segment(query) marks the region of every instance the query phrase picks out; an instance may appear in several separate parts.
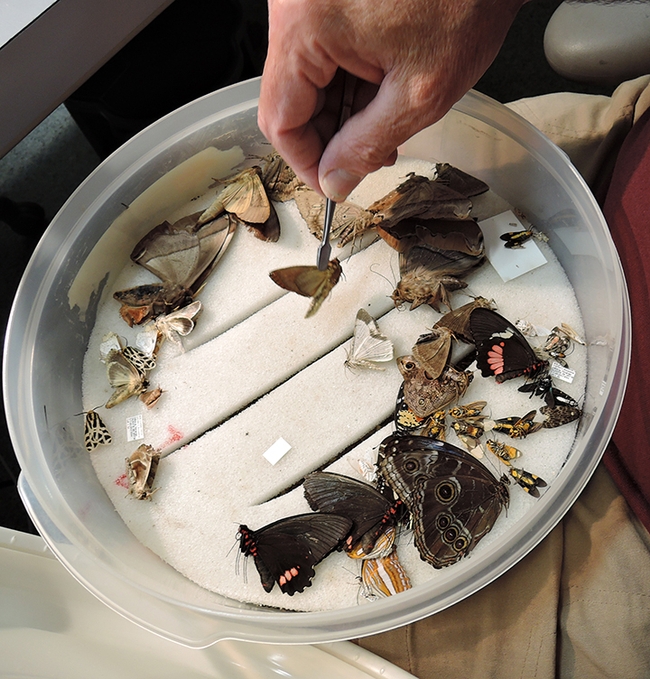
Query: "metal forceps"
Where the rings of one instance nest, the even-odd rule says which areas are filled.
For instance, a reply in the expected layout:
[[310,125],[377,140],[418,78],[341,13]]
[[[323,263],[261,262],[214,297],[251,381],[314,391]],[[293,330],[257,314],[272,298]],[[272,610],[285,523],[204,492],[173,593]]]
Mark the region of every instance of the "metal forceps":
[[[322,240],[317,252],[317,266],[319,270],[323,271],[327,268],[331,254],[331,246],[329,241],[332,222],[336,203],[327,197],[326,202],[326,208],[322,236]],[[337,130],[340,130],[343,125],[351,115],[356,82],[356,77],[346,72],[345,71],[344,88]]]

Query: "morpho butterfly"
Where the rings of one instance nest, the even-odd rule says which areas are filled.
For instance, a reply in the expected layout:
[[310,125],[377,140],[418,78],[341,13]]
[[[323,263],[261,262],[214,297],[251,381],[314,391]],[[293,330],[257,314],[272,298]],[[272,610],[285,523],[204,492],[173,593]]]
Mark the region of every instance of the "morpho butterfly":
[[403,502],[390,500],[375,488],[361,481],[342,475],[326,472],[313,472],[306,477],[303,485],[305,497],[313,510],[326,513],[334,513],[348,517],[353,523],[353,528],[345,542],[345,550],[349,552],[359,545],[366,554],[371,552],[377,539],[388,527],[395,526],[403,513]]
[[244,525],[239,526],[240,551],[246,556],[253,556],[264,590],[270,592],[276,582],[283,593],[293,596],[295,592],[301,592],[310,585],[315,572],[314,567],[336,548],[348,534],[352,526],[352,522],[349,518],[332,514],[308,513],[281,519],[257,530],[253,530]]
[[381,443],[379,453],[379,471],[388,484],[409,509],[412,519],[415,543],[422,559],[437,568],[448,566],[465,557],[491,529],[503,509],[509,502],[508,479],[504,476],[498,481],[479,460],[457,447],[445,442],[421,436],[390,436]]
[[512,323],[496,312],[487,308],[476,308],[470,314],[470,327],[476,348],[477,356],[477,363],[483,377],[494,376],[498,383],[524,375],[530,378],[534,378],[547,368],[548,362],[539,358],[522,334]]

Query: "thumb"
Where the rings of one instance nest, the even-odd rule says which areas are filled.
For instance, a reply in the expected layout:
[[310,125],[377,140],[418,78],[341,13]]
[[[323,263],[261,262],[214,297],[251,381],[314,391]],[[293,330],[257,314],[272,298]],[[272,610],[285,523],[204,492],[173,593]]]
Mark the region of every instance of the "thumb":
[[403,88],[390,82],[390,76],[386,76],[373,100],[362,110],[354,114],[332,138],[326,147],[319,162],[319,184],[324,194],[336,202],[342,202],[366,175],[394,162],[397,147],[436,119],[430,102],[409,103],[410,98]]

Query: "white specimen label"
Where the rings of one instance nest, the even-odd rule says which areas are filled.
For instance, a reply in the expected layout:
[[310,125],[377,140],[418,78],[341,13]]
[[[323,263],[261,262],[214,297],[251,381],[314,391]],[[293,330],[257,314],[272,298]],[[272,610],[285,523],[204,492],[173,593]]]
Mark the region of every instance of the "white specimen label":
[[561,380],[568,383],[572,383],[575,377],[575,371],[569,368],[563,366],[556,362],[553,362],[550,369],[549,373],[551,377],[556,377]]
[[144,439],[144,431],[143,418],[141,414],[140,414],[126,418],[127,441],[130,442]]
[[291,448],[291,445],[286,442],[283,438],[279,438],[263,455],[264,458],[274,466]]

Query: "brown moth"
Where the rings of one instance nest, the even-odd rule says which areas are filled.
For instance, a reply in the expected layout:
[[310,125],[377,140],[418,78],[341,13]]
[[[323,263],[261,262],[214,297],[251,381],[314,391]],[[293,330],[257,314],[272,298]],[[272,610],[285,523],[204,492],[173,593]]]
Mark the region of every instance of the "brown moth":
[[441,182],[460,194],[469,198],[483,193],[489,190],[489,186],[481,180],[447,163],[438,163],[436,166],[436,181]]
[[234,213],[229,216],[238,223],[244,226],[258,239],[268,242],[278,242],[281,231],[280,222],[275,208],[272,203],[269,203],[269,217],[266,221],[259,223],[249,222],[239,218]]
[[237,222],[226,214],[203,225],[198,225],[199,212],[171,224],[165,221],[155,227],[138,242],[131,254],[131,259],[144,267],[160,278],[162,282],[143,285],[114,293],[114,298],[121,303],[120,315],[131,326],[170,312],[185,306],[192,302],[205,283],[207,278],[223,255],[232,238]]
[[338,281],[342,272],[339,260],[335,257],[329,263],[326,269],[322,271],[315,266],[295,266],[271,271],[269,275],[276,284],[285,289],[303,296],[312,298],[305,317],[310,317],[315,314]]
[[469,322],[470,316],[473,310],[480,307],[493,310],[497,307],[493,300],[488,300],[482,297],[477,297],[473,301],[447,313],[440,318],[433,327],[436,328],[445,327],[451,331],[456,339],[468,344],[474,344]]
[[129,360],[125,357],[124,352],[113,350],[110,351],[106,360],[107,376],[110,384],[113,388],[114,392],[105,405],[107,409],[115,406],[133,396],[137,396],[147,391],[149,385],[146,377],[146,373],[141,371]]
[[100,445],[110,445],[112,442],[112,437],[108,429],[98,414],[94,410],[90,410],[85,413],[84,424],[84,444],[87,451],[91,452]]
[[149,410],[158,402],[163,392],[163,391],[160,387],[156,387],[155,389],[147,391],[141,394],[139,398]]
[[465,219],[469,217],[472,205],[470,200],[447,186],[443,183],[411,173],[406,180],[391,192],[368,207],[369,212],[374,213],[382,222],[385,229],[409,217],[419,216],[423,219]]
[[233,177],[223,181],[225,185],[213,203],[199,216],[198,225],[200,226],[216,218],[225,211],[248,223],[262,224],[270,218],[270,203],[261,180],[261,169],[255,166],[243,170]]
[[446,328],[442,327],[420,336],[416,342],[412,349],[412,354],[418,362],[427,372],[434,379],[439,377],[447,364],[451,350],[452,338],[451,332]]
[[291,168],[277,152],[273,152],[261,159],[261,180],[268,197],[272,201],[284,202],[293,198],[296,190],[303,185]]
[[[339,239],[339,247],[344,245],[375,225],[375,216],[368,211],[350,202],[337,203],[334,213],[330,235],[331,240]],[[308,187],[303,186],[295,192],[294,197],[298,208],[309,229],[318,239],[322,239],[326,202],[322,196]]]
[[451,309],[449,293],[467,287],[467,283],[459,278],[483,262],[483,257],[475,257],[455,251],[443,251],[433,250],[427,247],[415,246],[406,252],[400,253],[399,260],[401,278],[391,296],[396,306],[400,307],[403,303],[409,303],[412,310],[423,304],[427,304],[439,312],[441,304]]
[[152,488],[160,459],[160,453],[148,444],[141,444],[132,455],[126,458],[127,472],[127,477],[129,485],[129,493],[139,500],[150,499],[157,489]]
[[397,359],[398,367],[404,379],[404,401],[417,417],[426,418],[435,412],[460,399],[465,393],[473,378],[472,373],[465,371],[461,372],[448,365],[438,378],[432,378],[413,356],[402,356]]
[[455,220],[433,219],[424,219],[420,217],[412,217],[391,225],[381,223],[376,226],[379,234],[391,247],[399,252],[407,252],[414,246],[425,246],[434,250],[458,252],[474,257],[484,257],[484,241],[483,234],[477,222],[473,219]]

